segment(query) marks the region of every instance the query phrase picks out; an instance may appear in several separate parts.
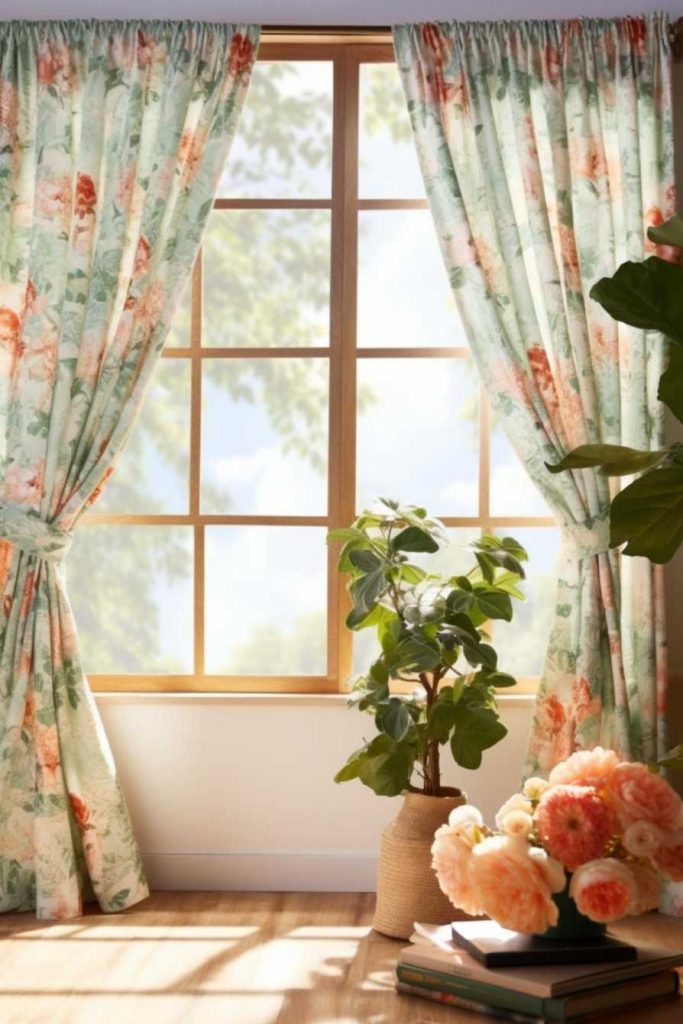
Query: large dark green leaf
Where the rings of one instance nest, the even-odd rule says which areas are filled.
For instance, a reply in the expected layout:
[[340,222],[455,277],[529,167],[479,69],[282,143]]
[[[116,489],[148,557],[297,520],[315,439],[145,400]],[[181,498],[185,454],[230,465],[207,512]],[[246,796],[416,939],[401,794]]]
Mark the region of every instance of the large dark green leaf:
[[455,728],[450,744],[453,756],[457,763],[465,768],[476,769],[480,767],[482,759],[482,752],[497,743],[507,734],[507,730],[494,711],[483,707],[462,704],[456,705]]
[[628,262],[622,264],[611,278],[602,278],[591,288],[591,297],[600,303],[607,312],[617,320],[643,329],[660,331],[679,344],[683,344],[683,269],[654,255],[642,263]]
[[369,746],[366,756],[361,760],[358,775],[361,781],[379,795],[388,796],[396,796],[408,788],[416,755],[415,748],[405,741],[397,743],[385,735],[379,735]]
[[386,656],[387,664],[391,672],[400,670],[417,672],[428,671],[435,667],[440,662],[440,654],[436,647],[417,637],[412,637],[400,641]]
[[350,587],[351,596],[354,602],[354,607],[347,617],[346,622],[349,628],[358,628],[372,610],[380,595],[386,583],[384,566],[380,563],[379,567],[353,581]]
[[364,574],[378,570],[382,565],[382,561],[376,553],[369,549],[355,548],[349,551],[348,556],[349,560],[354,567],[361,570]]
[[587,444],[578,447],[569,453],[558,463],[554,465],[546,463],[546,467],[554,474],[570,469],[579,469],[600,467],[605,474],[610,476],[629,475],[653,468],[665,460],[668,454],[668,449],[659,450],[654,452],[637,450],[629,447],[606,444]]
[[663,245],[679,247],[683,247],[683,218],[675,214],[673,217],[659,226],[649,228],[647,233],[650,240]]
[[683,349],[675,345],[670,345],[669,359],[667,368],[660,378],[658,393],[658,398],[667,405],[679,421],[683,422]]
[[508,594],[489,587],[480,587],[475,590],[476,601],[479,607],[487,619],[502,619],[506,621],[511,621],[513,614],[511,598]]
[[426,531],[415,526],[409,526],[396,535],[391,542],[391,545],[394,550],[410,552],[423,552],[432,553],[438,550],[439,546],[435,539]]
[[379,730],[397,741],[403,740],[413,725],[413,719],[404,701],[394,696],[383,706],[378,709],[376,717],[376,724]]
[[427,721],[427,735],[428,739],[443,744],[447,742],[451,732],[455,723],[455,714],[457,705],[451,701],[437,701],[430,710]]
[[627,555],[643,555],[658,563],[668,562],[683,541],[683,465],[674,465],[647,473],[629,485],[614,499],[611,509],[611,543],[616,546],[628,542],[624,550]]

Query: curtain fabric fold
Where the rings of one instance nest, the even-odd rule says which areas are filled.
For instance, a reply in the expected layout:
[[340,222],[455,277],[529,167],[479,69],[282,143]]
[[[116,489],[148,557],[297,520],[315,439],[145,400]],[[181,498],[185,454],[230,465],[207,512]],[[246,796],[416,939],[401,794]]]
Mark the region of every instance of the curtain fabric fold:
[[613,745],[626,757],[651,758],[665,746],[666,661],[662,569],[643,559],[622,558],[608,547],[609,480],[592,469],[552,476],[545,467],[579,444],[597,441],[655,448],[663,442],[663,410],[655,395],[666,355],[663,339],[616,323],[588,296],[593,283],[627,259],[640,260],[654,251],[645,230],[674,213],[671,63],[667,16],[641,18],[502,23],[440,23],[395,27],[394,44],[429,201],[449,277],[476,363],[502,423],[521,460],[563,528],[563,546],[554,619],[532,727],[527,772],[543,773],[578,746]]
[[246,90],[258,43],[258,29],[225,23],[95,22],[4,23],[0,33],[0,613],[0,911],[36,909],[40,918],[66,918],[80,913],[83,900],[95,896],[104,910],[119,910],[148,895],[142,865],[105,736],[79,660],[76,631],[66,591],[65,561],[74,525],[105,484],[130,431],[196,255]]

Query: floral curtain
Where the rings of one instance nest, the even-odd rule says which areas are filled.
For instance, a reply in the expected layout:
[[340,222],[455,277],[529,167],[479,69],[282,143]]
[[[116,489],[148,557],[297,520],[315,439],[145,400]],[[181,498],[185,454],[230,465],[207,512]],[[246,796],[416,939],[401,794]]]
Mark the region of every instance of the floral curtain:
[[563,546],[555,613],[532,729],[527,771],[544,772],[575,748],[600,744],[617,747],[624,757],[647,758],[661,752],[665,742],[666,673],[662,570],[643,559],[622,558],[608,546],[609,481],[593,469],[552,476],[545,467],[579,444],[596,441],[654,448],[662,443],[663,419],[655,388],[665,360],[664,340],[616,323],[588,296],[592,284],[627,259],[640,260],[653,250],[645,231],[674,212],[671,64],[668,18],[655,15],[643,18],[499,23],[450,23],[401,26],[394,30],[395,48],[432,213],[454,294],[480,371],[495,408],[523,464],[562,526]]
[[94,22],[4,23],[0,28],[0,622],[0,911],[36,909],[40,918],[66,918],[80,913],[83,900],[95,896],[104,910],[121,910],[148,895],[143,870],[111,756],[79,658],[76,631],[65,586],[65,560],[75,523],[108,479],[135,420],[177,304],[193,263],[248,84],[259,36],[256,28],[196,23]]

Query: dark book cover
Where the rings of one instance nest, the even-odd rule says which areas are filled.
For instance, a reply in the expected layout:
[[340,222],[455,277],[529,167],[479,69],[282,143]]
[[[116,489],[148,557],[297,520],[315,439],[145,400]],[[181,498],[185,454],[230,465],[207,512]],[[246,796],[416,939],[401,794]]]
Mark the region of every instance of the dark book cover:
[[637,956],[636,947],[610,936],[586,940],[547,939],[542,937],[525,935],[505,929],[493,921],[485,920],[455,922],[451,925],[453,940],[479,962],[489,968],[512,966],[575,963],[618,962],[635,960]]

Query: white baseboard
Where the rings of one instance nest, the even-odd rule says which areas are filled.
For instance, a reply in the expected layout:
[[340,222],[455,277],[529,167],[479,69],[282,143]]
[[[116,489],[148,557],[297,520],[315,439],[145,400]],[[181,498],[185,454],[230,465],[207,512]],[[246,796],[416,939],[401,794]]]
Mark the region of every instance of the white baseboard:
[[376,887],[377,857],[370,854],[310,852],[287,852],[283,853],[258,851],[223,853],[189,852],[145,853],[143,858],[150,887],[154,890],[209,890],[374,892]]

